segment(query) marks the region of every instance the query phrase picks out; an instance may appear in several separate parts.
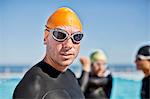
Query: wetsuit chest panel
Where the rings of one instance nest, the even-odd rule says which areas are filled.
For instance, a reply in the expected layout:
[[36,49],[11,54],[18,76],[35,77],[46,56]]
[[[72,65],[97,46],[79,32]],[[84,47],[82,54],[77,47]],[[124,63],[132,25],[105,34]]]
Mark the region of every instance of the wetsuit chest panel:
[[82,97],[83,99],[83,96],[77,81],[74,76],[74,75],[71,74],[70,71],[66,71],[65,73],[60,74],[57,78],[53,78],[49,77],[46,79],[45,83],[47,87],[45,88],[46,92],[44,95],[47,97],[49,97],[57,95],[55,98],[60,99],[57,97],[66,97],[63,99],[77,98]]
[[41,98],[44,99],[71,99],[70,95],[63,89],[57,89],[55,90],[49,91]]

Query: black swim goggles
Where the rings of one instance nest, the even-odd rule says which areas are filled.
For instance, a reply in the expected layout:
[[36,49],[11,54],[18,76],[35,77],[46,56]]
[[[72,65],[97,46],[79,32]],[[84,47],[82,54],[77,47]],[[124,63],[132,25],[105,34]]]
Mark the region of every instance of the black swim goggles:
[[79,44],[83,37],[83,33],[79,32],[77,32],[73,33],[70,37],[68,33],[66,33],[68,32],[64,30],[59,28],[54,28],[56,29],[45,29],[48,31],[51,33],[52,33],[52,35],[53,39],[59,42],[62,42],[66,40],[67,39],[69,39],[69,36],[73,42],[74,43]]

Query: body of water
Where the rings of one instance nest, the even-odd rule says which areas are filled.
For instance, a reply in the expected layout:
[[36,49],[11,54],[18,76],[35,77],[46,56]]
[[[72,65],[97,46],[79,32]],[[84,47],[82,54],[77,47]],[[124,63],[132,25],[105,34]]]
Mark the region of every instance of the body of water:
[[[119,71],[118,67],[117,70],[117,72],[112,71],[113,77],[113,86],[112,90],[111,99],[140,99],[141,82],[143,75],[141,73],[134,70],[132,66],[132,69],[124,69],[128,71],[121,71],[123,69],[121,66],[121,70]],[[0,69],[1,73],[0,74],[0,99],[12,99],[12,95],[14,90],[16,86],[19,82],[24,74],[25,72],[24,71],[25,69],[25,71],[29,69],[29,67],[25,68],[24,66],[22,69],[20,67],[16,69],[15,69],[12,67],[10,67],[14,69],[7,68],[9,67],[5,67],[2,69]],[[80,68],[76,66],[72,66],[71,69],[74,73],[75,71],[76,76],[79,77],[81,72],[81,68]],[[14,70],[16,72],[20,72],[18,73],[14,73]],[[13,70],[13,73],[10,72],[12,72]],[[11,75],[14,74],[16,75]],[[128,72],[129,71],[131,72]]]

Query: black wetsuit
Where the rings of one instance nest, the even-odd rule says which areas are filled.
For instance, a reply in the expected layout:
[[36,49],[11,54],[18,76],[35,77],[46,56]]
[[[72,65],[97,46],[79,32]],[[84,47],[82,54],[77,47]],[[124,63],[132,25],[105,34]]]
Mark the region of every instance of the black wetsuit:
[[110,98],[112,86],[112,78],[111,74],[110,74],[105,77],[99,77],[95,75],[92,75],[92,73],[87,73],[89,72],[82,71],[81,77],[78,79],[82,90],[84,92],[85,98],[90,99],[106,99]]
[[28,71],[20,82],[15,89],[13,96],[13,99],[84,99],[84,96],[81,90],[77,80],[75,76],[71,71],[72,70],[67,69],[66,72],[62,73],[58,71],[48,64],[42,61],[40,62],[34,66]]
[[149,92],[150,88],[150,75],[148,76],[143,78],[142,83],[141,97],[143,99],[150,99],[150,90]]

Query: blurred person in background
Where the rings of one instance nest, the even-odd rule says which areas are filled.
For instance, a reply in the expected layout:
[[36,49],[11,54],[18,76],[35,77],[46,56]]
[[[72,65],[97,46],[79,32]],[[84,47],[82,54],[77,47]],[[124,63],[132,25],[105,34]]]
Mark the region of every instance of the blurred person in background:
[[80,57],[80,61],[82,65],[83,68],[81,76],[79,79],[79,83],[81,87],[81,90],[84,92],[85,98],[90,99],[109,99],[111,95],[112,85],[112,80],[113,82],[112,76],[110,72],[107,68],[108,68],[107,65],[107,58],[104,52],[100,49],[101,50],[97,50],[92,53],[91,52],[90,59],[89,58],[84,56]]
[[150,90],[149,92],[150,88],[150,45],[144,45],[146,46],[142,46],[141,49],[140,47],[137,53],[135,63],[137,67],[138,70],[142,70],[145,76],[142,81],[141,96],[142,99],[150,99]]

